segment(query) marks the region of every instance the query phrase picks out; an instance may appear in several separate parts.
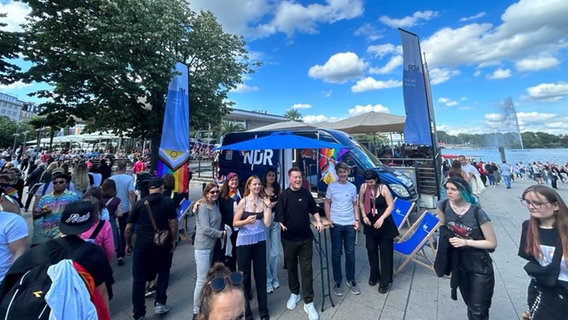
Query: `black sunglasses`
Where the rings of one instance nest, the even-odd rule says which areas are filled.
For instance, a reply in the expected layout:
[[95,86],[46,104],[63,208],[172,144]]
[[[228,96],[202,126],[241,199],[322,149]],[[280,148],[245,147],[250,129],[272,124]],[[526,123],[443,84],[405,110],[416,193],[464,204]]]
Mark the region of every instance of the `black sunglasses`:
[[232,272],[232,273],[225,277],[219,277],[212,279],[209,283],[210,288],[215,292],[219,292],[222,291],[226,286],[228,280],[233,286],[240,285],[243,283],[243,277],[244,279],[242,272]]
[[53,185],[57,185],[66,183],[68,181],[64,180],[54,180],[53,183]]

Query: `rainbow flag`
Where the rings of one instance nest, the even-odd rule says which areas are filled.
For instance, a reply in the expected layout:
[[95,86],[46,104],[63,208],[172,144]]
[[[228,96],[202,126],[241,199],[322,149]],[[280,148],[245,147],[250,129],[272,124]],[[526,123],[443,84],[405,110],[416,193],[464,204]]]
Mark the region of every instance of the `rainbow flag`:
[[176,63],[176,72],[171,81],[168,88],[161,140],[159,151],[159,160],[157,166],[157,174],[161,177],[169,173],[174,175],[176,183],[174,191],[183,193],[188,192],[189,184],[189,156],[190,152],[189,123],[189,111],[188,70],[187,66],[181,63]]

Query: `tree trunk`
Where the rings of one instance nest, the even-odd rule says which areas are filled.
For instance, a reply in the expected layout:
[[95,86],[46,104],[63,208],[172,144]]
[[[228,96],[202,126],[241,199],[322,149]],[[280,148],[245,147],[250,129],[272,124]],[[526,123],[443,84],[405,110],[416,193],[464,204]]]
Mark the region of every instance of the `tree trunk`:
[[161,140],[161,136],[155,135],[151,138],[150,142],[151,154],[150,152],[151,162],[151,173],[155,173],[157,169],[157,163],[159,159],[159,149]]

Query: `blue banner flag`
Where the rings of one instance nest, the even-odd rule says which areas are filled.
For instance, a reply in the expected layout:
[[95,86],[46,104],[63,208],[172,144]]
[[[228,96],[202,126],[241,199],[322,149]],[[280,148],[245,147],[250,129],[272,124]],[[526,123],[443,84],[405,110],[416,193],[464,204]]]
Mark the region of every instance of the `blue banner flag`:
[[188,70],[187,66],[181,63],[176,63],[176,72],[171,81],[168,88],[161,140],[159,151],[160,162],[158,165],[158,175],[162,176],[167,173],[172,173],[176,179],[176,186],[175,191],[180,192],[187,192],[188,187],[189,155],[189,146],[190,142],[189,133],[189,95]]
[[399,29],[402,43],[403,53],[403,94],[406,113],[406,120],[404,128],[404,140],[406,143],[432,146],[431,124],[433,120],[430,115],[430,108],[428,102],[426,79],[424,72],[420,47],[418,36],[405,30]]

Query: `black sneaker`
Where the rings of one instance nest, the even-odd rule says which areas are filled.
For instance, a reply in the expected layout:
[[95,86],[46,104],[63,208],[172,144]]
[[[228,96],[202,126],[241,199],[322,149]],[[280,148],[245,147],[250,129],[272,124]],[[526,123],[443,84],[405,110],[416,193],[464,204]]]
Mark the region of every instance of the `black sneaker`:
[[124,258],[120,257],[117,259],[117,265],[120,266],[124,265]]
[[150,286],[152,287],[148,287],[145,292],[145,297],[149,297],[156,293],[156,287],[154,286]]

